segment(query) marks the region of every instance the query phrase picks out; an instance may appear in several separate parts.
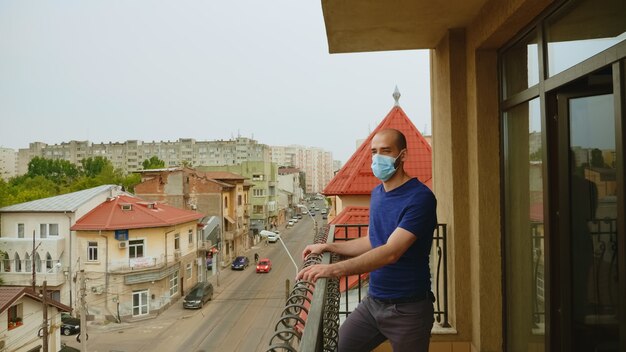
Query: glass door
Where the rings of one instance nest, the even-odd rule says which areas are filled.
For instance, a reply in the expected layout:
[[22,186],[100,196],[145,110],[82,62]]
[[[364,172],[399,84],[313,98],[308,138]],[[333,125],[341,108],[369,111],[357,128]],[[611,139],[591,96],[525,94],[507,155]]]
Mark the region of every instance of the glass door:
[[621,135],[616,127],[616,119],[620,118],[616,112],[616,97],[613,90],[613,73],[610,66],[560,89],[556,94],[557,112],[557,140],[558,176],[554,188],[558,193],[553,211],[557,220],[555,225],[558,247],[554,249],[556,261],[554,275],[558,279],[554,309],[555,326],[560,332],[559,351],[620,351],[620,329],[625,324],[619,310],[626,303],[626,297],[620,296],[620,282],[624,282],[623,260],[620,256],[619,245],[623,246],[623,233],[618,233],[618,222],[624,222],[624,214],[618,210],[623,202],[618,187],[623,187],[624,180],[618,179],[618,167],[624,155],[616,146]]

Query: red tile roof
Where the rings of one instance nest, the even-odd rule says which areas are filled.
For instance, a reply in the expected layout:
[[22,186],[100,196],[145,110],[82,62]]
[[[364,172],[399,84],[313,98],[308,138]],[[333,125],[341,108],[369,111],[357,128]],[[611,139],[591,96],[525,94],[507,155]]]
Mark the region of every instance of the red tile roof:
[[[366,236],[369,222],[369,207],[359,206],[348,206],[341,211],[329,224],[336,225],[348,224],[351,225],[367,225],[363,227],[335,227],[334,237],[336,242],[337,239],[352,239]],[[360,275],[353,275],[340,278],[340,292],[353,288],[361,282],[365,281],[368,277],[368,272]]]
[[[21,298],[25,296],[37,301],[41,302],[41,299],[38,294],[35,294],[30,288],[24,287],[0,287],[0,314],[2,313],[10,307],[17,301]],[[66,312],[71,312],[73,309],[57,301],[52,299],[48,299],[47,303],[56,307],[60,310]]]
[[334,232],[335,239],[356,238],[366,235],[367,231],[367,226],[369,223],[369,207],[359,206],[348,206],[341,211],[338,215],[329,222],[329,225],[340,225],[344,224],[355,225],[367,225],[364,227],[335,227],[335,234]]
[[371,153],[370,146],[373,136],[382,129],[391,128],[401,131],[406,136],[408,153],[405,161],[404,168],[408,175],[416,177],[432,189],[432,148],[399,106],[394,106],[383,120],[361,145],[325,188],[322,193],[326,195],[351,195],[370,194],[372,189],[381,182],[373,174],[371,170]]
[[[79,230],[109,230],[162,227],[175,225],[197,220],[204,216],[200,213],[181,209],[161,203],[151,202],[147,202],[141,199],[129,196],[118,196],[118,197],[108,200],[96,207],[77,221],[70,229],[74,231]],[[130,207],[129,210],[122,208],[126,208]]]

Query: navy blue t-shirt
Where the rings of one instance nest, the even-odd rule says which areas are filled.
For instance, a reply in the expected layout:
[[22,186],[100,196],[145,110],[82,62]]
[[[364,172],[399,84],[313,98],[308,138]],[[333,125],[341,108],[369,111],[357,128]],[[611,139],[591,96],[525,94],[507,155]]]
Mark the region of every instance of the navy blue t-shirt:
[[436,211],[436,199],[431,190],[417,179],[413,178],[396,189],[386,192],[381,184],[374,188],[371,195],[370,212],[369,235],[372,249],[385,244],[394,230],[399,227],[412,233],[418,238],[396,262],[370,272],[370,282],[369,293],[371,297],[383,299],[403,298],[423,295],[431,290],[429,256],[433,238],[433,233],[437,224]]

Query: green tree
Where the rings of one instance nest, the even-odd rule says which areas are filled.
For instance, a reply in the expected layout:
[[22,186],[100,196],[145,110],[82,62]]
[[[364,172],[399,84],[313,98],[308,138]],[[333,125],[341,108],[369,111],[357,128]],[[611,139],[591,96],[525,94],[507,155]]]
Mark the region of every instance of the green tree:
[[62,185],[67,185],[74,181],[80,174],[78,167],[66,160],[58,159],[48,159],[40,157],[35,157],[29,162],[27,176],[31,177],[42,176],[46,178]]
[[81,160],[82,170],[83,175],[90,177],[94,177],[101,173],[107,165],[112,165],[110,160],[100,156],[98,156],[93,158],[92,157],[86,158]]
[[153,156],[149,159],[147,159],[143,161],[142,165],[144,170],[151,169],[155,169],[164,168],[165,166],[165,162],[157,157],[158,156]]

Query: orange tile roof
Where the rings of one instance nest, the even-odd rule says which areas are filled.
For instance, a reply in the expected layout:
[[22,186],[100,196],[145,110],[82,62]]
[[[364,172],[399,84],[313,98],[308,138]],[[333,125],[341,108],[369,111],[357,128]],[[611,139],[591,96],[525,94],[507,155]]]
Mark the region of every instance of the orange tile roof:
[[[369,207],[361,206],[348,206],[341,211],[329,224],[336,225],[346,224],[351,225],[367,225],[364,227],[335,227],[334,236],[335,240],[352,239],[366,236],[369,222]],[[353,275],[340,278],[340,293],[355,287],[361,282],[367,280],[369,275],[368,272],[360,275]]]
[[325,188],[322,193],[326,195],[355,195],[370,194],[372,189],[381,182],[373,174],[371,170],[371,153],[370,146],[373,136],[382,129],[393,128],[402,132],[406,136],[408,153],[404,164],[404,168],[408,175],[416,177],[430,188],[432,188],[432,148],[399,106],[394,106],[383,120],[361,145]]
[[[74,231],[81,230],[113,230],[124,229],[147,228],[170,226],[200,219],[203,215],[197,212],[181,209],[161,203],[151,202],[147,202],[141,199],[134,197],[122,195],[104,202],[79,219],[70,229]],[[123,210],[122,205],[130,204],[130,210]]]

